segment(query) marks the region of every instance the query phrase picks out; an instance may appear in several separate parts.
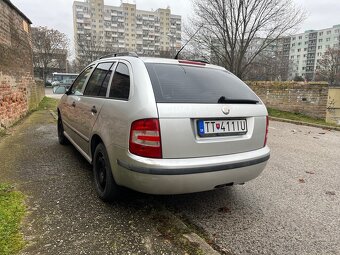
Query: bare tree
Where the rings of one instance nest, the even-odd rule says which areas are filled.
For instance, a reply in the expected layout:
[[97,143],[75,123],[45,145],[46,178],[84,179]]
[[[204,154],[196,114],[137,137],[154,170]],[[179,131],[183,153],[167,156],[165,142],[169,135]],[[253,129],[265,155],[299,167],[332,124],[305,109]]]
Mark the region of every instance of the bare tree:
[[90,63],[98,59],[115,51],[113,48],[109,47],[102,42],[103,41],[93,39],[90,37],[82,40],[78,39],[77,52],[77,58],[78,66],[82,68],[83,68]]
[[260,53],[280,37],[294,30],[304,19],[305,15],[302,10],[294,6],[292,0],[194,0],[195,16],[191,21],[192,33],[199,27],[203,25],[202,29],[196,38],[196,42],[198,42],[205,51],[209,50],[212,55],[212,61],[223,66],[231,71],[241,78],[245,75],[246,71]]
[[340,83],[340,47],[335,47],[333,48],[328,48],[324,54],[323,54],[322,58],[318,63],[316,74],[318,80],[323,79],[328,81],[330,85],[334,85],[336,83]]
[[67,51],[69,43],[68,39],[65,34],[53,29],[49,29],[46,27],[32,27],[33,58],[34,68],[41,70],[41,76],[45,82],[48,73],[51,69],[56,68],[62,69],[62,67],[66,69],[66,65]]

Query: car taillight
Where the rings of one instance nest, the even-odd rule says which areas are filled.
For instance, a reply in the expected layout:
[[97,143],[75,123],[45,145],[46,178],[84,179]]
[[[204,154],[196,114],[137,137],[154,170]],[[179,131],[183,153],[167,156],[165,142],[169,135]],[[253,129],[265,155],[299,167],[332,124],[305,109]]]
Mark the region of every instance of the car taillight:
[[266,130],[264,142],[264,148],[266,146],[267,142],[268,131],[269,123],[269,119],[267,115],[266,117]]
[[129,147],[130,152],[133,154],[145,157],[154,158],[162,158],[161,139],[160,132],[159,119],[143,119],[135,121],[131,124]]

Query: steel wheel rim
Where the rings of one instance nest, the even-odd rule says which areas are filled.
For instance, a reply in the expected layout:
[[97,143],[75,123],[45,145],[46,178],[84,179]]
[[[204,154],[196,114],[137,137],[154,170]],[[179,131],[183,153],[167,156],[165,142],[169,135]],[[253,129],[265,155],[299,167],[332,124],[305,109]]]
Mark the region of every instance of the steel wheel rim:
[[106,186],[106,164],[104,156],[100,151],[97,155],[96,162],[96,178],[98,186],[101,191],[104,191]]

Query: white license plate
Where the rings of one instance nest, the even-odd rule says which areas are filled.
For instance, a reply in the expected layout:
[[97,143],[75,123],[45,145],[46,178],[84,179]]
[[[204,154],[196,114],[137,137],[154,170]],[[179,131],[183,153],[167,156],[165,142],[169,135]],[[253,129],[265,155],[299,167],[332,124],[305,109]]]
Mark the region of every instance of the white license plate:
[[204,136],[218,136],[239,135],[246,134],[247,132],[247,123],[246,119],[233,119],[229,120],[198,120],[197,125],[198,123],[198,132],[199,136],[203,137]]

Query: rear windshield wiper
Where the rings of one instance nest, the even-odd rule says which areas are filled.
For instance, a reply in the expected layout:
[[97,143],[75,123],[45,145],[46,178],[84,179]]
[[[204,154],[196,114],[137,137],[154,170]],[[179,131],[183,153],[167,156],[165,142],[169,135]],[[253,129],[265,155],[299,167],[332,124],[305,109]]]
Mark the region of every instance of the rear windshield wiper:
[[236,104],[256,104],[260,102],[258,100],[250,99],[235,99],[227,98],[223,96],[222,96],[218,99],[217,103],[221,103],[221,104],[225,103]]

